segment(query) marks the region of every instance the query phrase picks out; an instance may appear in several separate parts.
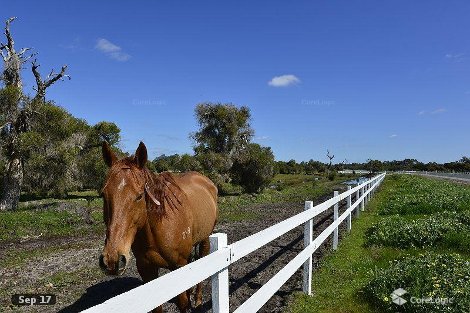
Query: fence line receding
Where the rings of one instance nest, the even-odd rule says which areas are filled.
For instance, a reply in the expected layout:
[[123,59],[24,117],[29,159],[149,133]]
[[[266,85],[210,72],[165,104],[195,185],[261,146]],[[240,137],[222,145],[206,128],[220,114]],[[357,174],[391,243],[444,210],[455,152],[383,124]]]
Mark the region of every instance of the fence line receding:
[[[333,233],[333,249],[337,250],[339,226],[346,218],[347,222],[347,230],[351,231],[351,221],[352,213],[355,209],[357,218],[371,197],[385,177],[384,173],[352,188],[349,186],[347,191],[340,194],[336,191],[332,198],[315,206],[312,201],[306,201],[304,211],[285,220],[250,236],[228,245],[226,234],[218,233],[210,236],[211,253],[207,256],[149,282],[83,311],[87,313],[108,312],[120,313],[135,312],[148,312],[211,276],[212,290],[212,308],[214,313],[229,313],[229,266],[237,261],[281,236],[299,226],[304,224],[304,249],[298,254],[247,300],[237,308],[234,312],[238,313],[247,312],[251,313],[259,310],[298,269],[303,266],[303,292],[311,295],[312,265],[312,255],[329,236]],[[313,234],[313,218],[334,206],[333,216],[335,220],[314,239]],[[338,211],[339,203],[346,199],[346,210],[339,216]],[[355,195],[355,202],[351,204],[353,195]]]

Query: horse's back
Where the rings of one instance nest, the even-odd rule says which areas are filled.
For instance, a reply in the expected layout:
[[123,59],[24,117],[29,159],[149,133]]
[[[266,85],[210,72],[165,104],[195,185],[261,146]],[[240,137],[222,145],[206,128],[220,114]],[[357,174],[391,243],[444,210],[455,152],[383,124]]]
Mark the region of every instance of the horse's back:
[[186,209],[192,210],[191,212],[193,223],[193,241],[198,242],[208,237],[212,232],[218,217],[217,198],[217,188],[211,180],[205,176],[197,172],[188,172],[179,175],[175,175],[175,179],[178,183],[180,188],[184,191],[187,196],[187,200],[189,205]]

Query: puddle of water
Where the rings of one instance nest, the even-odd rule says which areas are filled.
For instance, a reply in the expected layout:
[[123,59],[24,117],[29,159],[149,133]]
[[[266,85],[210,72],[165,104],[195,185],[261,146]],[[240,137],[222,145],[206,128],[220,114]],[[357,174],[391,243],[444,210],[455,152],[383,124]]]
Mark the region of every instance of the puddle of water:
[[343,182],[343,184],[350,185],[354,185],[354,186],[358,184],[361,184],[367,181],[369,179],[366,177],[360,177],[356,179]]

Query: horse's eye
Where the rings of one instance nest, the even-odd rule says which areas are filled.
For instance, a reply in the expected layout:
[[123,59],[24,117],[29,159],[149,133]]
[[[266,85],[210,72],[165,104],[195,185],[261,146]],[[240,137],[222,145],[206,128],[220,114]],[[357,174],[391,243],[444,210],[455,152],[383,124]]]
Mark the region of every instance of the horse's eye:
[[137,197],[135,201],[140,201],[143,197],[144,193],[141,194]]

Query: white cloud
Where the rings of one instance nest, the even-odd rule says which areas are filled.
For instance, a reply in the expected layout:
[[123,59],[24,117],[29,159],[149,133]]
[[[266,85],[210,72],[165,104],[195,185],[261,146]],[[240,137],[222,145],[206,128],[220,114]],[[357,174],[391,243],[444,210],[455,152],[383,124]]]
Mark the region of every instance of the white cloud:
[[285,74],[287,75],[276,76],[271,79],[268,83],[268,85],[275,87],[284,87],[295,84],[300,83],[300,79],[298,78],[294,75],[290,74]]
[[121,47],[118,46],[112,43],[106,39],[102,38],[101,38],[97,40],[97,42],[95,48],[105,53],[115,52],[117,51],[121,51]]
[[118,61],[123,62],[129,60],[131,56],[122,50],[122,48],[118,46],[106,39],[102,38],[99,38],[95,46],[96,49],[102,52],[111,58]]
[[452,61],[456,62],[460,62],[464,60],[466,55],[465,53],[461,53],[453,54],[449,53],[445,55],[445,58]]
[[447,111],[445,108],[441,108],[437,109],[431,112],[431,114],[439,114],[443,113]]
[[425,115],[430,114],[432,115],[439,114],[447,112],[447,109],[443,108],[440,108],[436,109],[432,111],[424,111],[424,110],[419,112],[418,115]]
[[393,134],[388,137],[390,138],[395,138],[399,136],[397,134]]

